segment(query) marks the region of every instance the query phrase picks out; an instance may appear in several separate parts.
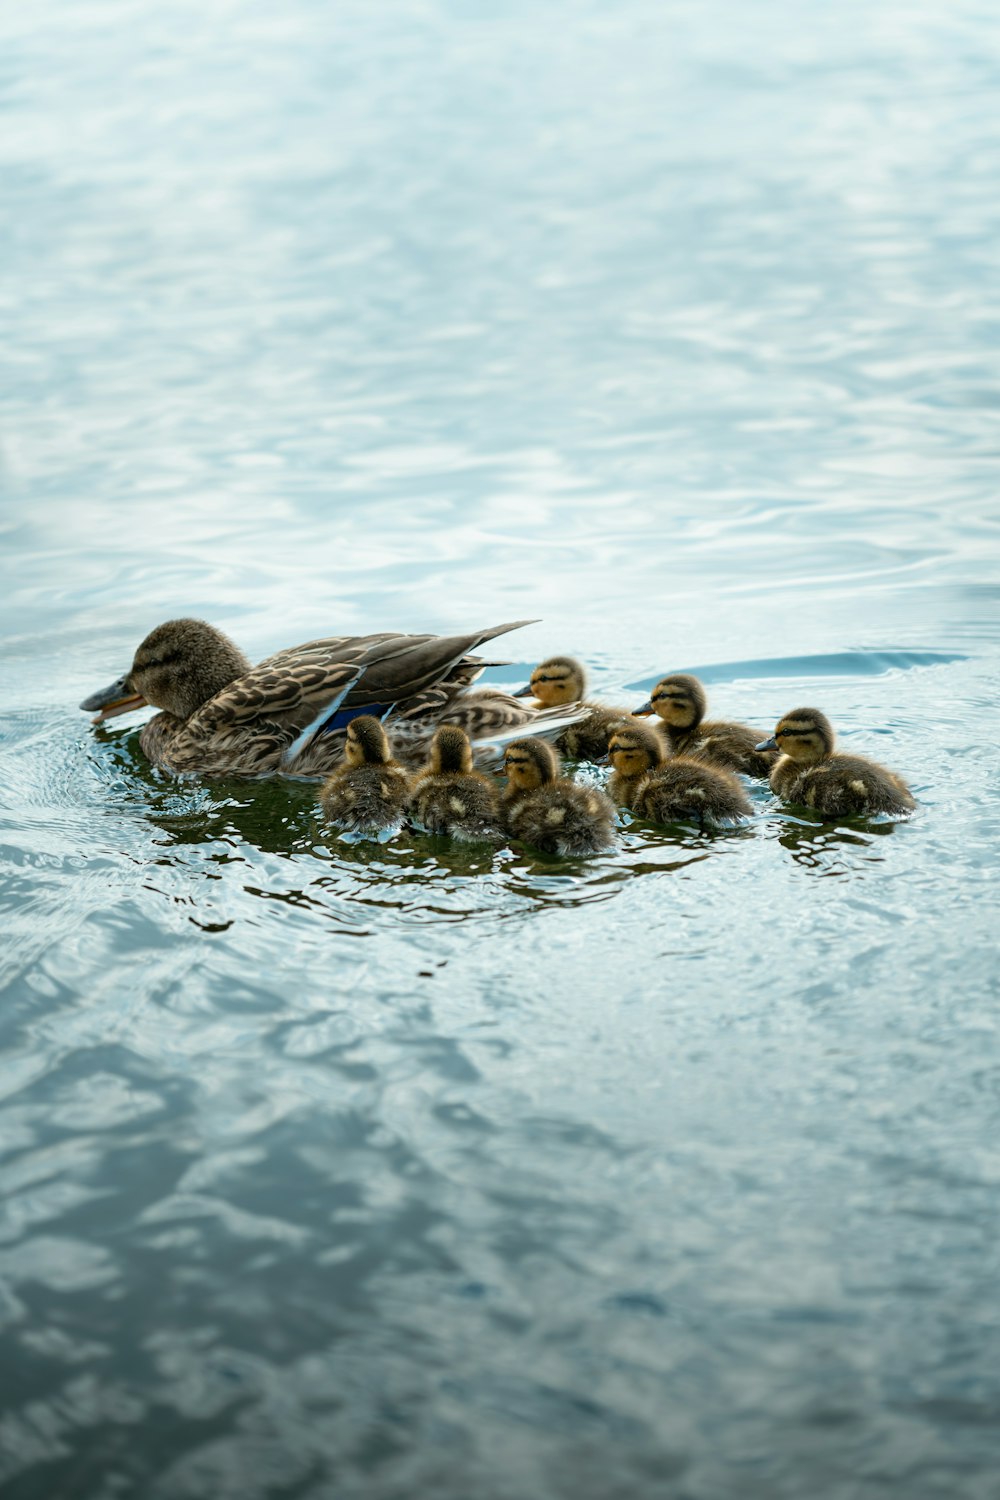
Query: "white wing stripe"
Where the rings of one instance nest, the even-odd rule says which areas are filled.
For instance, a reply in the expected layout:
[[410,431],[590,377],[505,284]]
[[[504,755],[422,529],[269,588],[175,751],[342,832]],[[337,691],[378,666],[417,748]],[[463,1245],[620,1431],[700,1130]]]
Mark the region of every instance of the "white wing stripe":
[[334,698],[329,701],[286,749],[281,756],[281,769],[288,771],[297,757],[304,751],[313,736],[341,705],[344,699],[364,673],[364,666],[357,669]]

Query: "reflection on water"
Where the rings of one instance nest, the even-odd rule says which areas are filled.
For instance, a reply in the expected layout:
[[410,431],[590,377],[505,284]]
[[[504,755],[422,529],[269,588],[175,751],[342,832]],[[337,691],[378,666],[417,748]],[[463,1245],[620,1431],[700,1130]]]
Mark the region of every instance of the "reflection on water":
[[[995,248],[1000,234],[997,15],[981,3],[862,6],[581,4],[475,13],[454,3],[175,5],[143,12],[44,0],[0,14],[0,236],[15,295],[4,301],[0,394],[0,869],[0,1488],[14,1500],[482,1497],[985,1500],[997,1488],[1000,1346],[995,1323],[996,931],[998,660]],[[717,713],[769,730],[796,701],[824,707],[846,747],[898,769],[921,803],[912,820],[824,822],[755,786],[748,827],[711,835],[623,818],[619,848],[590,862],[455,845],[406,830],[385,843],[345,840],[321,823],[310,784],[166,778],[143,761],[134,720],[94,731],[74,705],[121,670],[152,625],[183,613],[212,618],[255,658],[325,633],[393,629],[453,631],[526,616],[488,680],[516,685],[550,652],[586,660],[595,697],[635,704],[666,671],[696,670]]]

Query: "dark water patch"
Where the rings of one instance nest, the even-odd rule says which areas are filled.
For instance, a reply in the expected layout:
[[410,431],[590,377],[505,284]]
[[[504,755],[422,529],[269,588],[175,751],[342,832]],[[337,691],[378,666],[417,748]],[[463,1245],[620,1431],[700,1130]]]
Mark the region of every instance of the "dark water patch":
[[850,651],[782,658],[753,659],[690,667],[665,666],[659,674],[624,684],[627,691],[648,693],[667,672],[687,671],[707,683],[794,677],[798,679],[824,678],[879,677],[893,672],[943,665],[968,660],[967,656],[943,650],[909,650],[901,648],[883,649],[875,651]]

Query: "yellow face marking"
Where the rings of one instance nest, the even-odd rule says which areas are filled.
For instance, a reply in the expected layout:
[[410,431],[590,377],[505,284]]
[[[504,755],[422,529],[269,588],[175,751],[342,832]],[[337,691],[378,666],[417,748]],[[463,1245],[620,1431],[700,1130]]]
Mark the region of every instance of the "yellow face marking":
[[560,703],[569,701],[575,696],[572,675],[562,671],[536,671],[532,676],[530,685],[533,696],[547,706],[554,706]]

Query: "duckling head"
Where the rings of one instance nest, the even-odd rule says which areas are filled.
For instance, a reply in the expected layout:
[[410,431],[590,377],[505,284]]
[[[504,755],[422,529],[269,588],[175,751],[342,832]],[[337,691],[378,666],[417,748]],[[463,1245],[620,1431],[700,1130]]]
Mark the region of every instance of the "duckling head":
[[557,656],[548,659],[537,666],[532,673],[530,683],[513,695],[519,697],[533,697],[544,707],[556,707],[579,701],[584,697],[586,686],[586,673],[581,663],[572,657]]
[[347,728],[344,753],[347,763],[352,767],[387,764],[392,758],[391,749],[388,738],[380,720],[370,715],[361,715],[351,720]]
[[189,617],[165,622],[149,633],[136,650],[131,669],[109,687],[90,696],[79,706],[86,711],[99,710],[95,723],[150,704],[180,719],[186,719],[217,694],[251,669],[250,661],[228,637],[209,623]]
[[436,732],[430,746],[431,769],[434,774],[449,773],[470,773],[473,768],[473,757],[471,744],[467,734],[459,725],[441,725]]
[[644,725],[629,725],[623,724],[612,731],[609,744],[609,759],[615,772],[624,778],[631,779],[654,769],[664,761],[664,750],[660,738],[656,732]]
[[703,719],[707,704],[706,694],[699,680],[688,674],[674,674],[661,680],[654,689],[649,700],[634,712],[636,716],[646,716],[655,713],[671,728],[682,730],[694,729]]
[[512,741],[507,745],[504,758],[503,769],[508,779],[508,789],[518,791],[533,791],[554,781],[559,773],[559,759],[554,749],[545,741],[539,738],[533,737]]
[[816,763],[832,753],[835,739],[833,728],[828,718],[819,710],[812,708],[800,708],[783,716],[776,728],[773,736],[756,746],[757,750],[779,750],[793,760],[805,765]]

